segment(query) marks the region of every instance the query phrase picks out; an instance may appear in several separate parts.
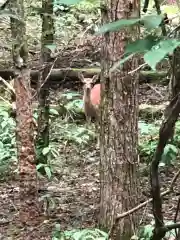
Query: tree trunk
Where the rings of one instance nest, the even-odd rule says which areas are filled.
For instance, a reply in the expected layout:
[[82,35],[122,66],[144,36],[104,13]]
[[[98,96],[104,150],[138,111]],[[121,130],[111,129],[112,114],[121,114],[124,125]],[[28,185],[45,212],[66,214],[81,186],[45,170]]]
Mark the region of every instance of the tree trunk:
[[[42,27],[41,48],[41,57],[40,62],[43,67],[43,69],[40,75],[38,91],[39,92],[38,96],[39,106],[38,127],[38,145],[39,143],[42,149],[49,146],[49,92],[49,88],[45,87],[45,82],[47,81],[48,75],[51,69],[51,66],[50,62],[52,61],[50,48],[49,50],[47,46],[48,45],[53,45],[54,33],[53,11],[53,1],[51,0],[42,0],[42,8],[44,12],[42,15]],[[42,154],[41,154],[38,162],[45,163],[46,165],[47,161],[47,157]]]
[[172,61],[172,77],[170,83],[171,84],[170,87],[170,99],[174,98],[179,92],[180,90],[180,47],[178,47],[174,52],[173,58]]
[[26,65],[28,56],[26,40],[26,32],[24,20],[24,0],[12,0],[10,6],[12,10],[14,10],[20,19],[20,20],[15,19],[11,18],[11,27],[13,42],[12,52],[15,68],[16,75],[14,83],[16,103],[16,121],[17,123],[16,130],[17,149],[19,165],[20,197],[20,206],[19,212],[20,216],[20,220],[22,224],[31,225],[36,224],[38,219],[39,213],[38,197],[37,186],[37,179],[35,161],[34,134],[33,124],[32,103],[31,99],[30,78],[30,72]]
[[[115,221],[117,215],[134,207],[138,204],[138,188],[137,175],[138,155],[137,151],[138,139],[138,75],[130,76],[128,72],[138,67],[138,59],[134,57],[129,61],[125,63],[122,70],[110,73],[109,70],[115,62],[119,61],[124,51],[125,45],[128,41],[136,38],[139,32],[138,27],[132,27],[120,32],[110,33],[106,33],[104,37],[104,43],[102,47],[102,72],[101,76],[102,86],[101,130],[100,131],[100,152],[101,156],[100,169],[100,225],[105,231],[110,230],[115,239],[130,239],[136,229],[138,221],[137,213],[126,217],[117,222]],[[114,21],[118,19],[127,18],[125,11],[126,7],[124,1],[118,0],[106,0],[106,8],[102,13],[102,22],[105,23]],[[135,15],[139,18],[140,8],[139,1],[133,1],[132,3]]]

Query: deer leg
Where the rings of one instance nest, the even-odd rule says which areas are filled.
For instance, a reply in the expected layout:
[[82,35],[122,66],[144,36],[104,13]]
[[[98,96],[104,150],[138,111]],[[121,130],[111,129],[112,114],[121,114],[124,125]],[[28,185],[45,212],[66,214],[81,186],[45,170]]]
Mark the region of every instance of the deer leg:
[[91,122],[91,117],[86,115],[86,118],[87,126],[89,126]]
[[100,146],[100,137],[99,134],[100,136],[99,132],[100,133],[99,129],[100,131],[99,127],[100,129],[99,118],[98,113],[96,116],[95,129],[97,143],[96,144],[96,148],[99,148]]

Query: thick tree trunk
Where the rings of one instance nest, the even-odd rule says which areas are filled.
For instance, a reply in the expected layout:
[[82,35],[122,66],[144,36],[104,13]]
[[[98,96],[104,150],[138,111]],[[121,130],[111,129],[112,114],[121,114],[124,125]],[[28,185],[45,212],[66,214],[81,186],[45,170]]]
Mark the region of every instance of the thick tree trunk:
[[[100,181],[101,185],[100,196],[101,200],[100,205],[100,226],[106,230],[113,230],[112,233],[116,239],[130,239],[136,229],[138,221],[138,217],[133,214],[121,220],[114,225],[117,214],[121,213],[135,207],[138,202],[138,190],[137,173],[138,155],[137,151],[138,137],[138,130],[137,126],[138,120],[138,75],[131,76],[127,74],[129,71],[138,67],[138,59],[135,58],[124,64],[123,70],[109,73],[109,70],[116,61],[119,61],[124,51],[124,47],[128,40],[134,39],[138,33],[138,28],[133,28],[129,30],[124,30],[120,32],[105,34],[105,41],[102,48],[102,74],[101,78],[102,84],[102,109],[101,114],[100,147],[101,156],[100,173]],[[107,8],[102,14],[102,19],[103,23],[111,22],[122,18],[126,18],[124,9],[127,8],[122,0],[106,0]],[[132,4],[137,17],[139,17],[139,2],[133,0]]]
[[[50,61],[51,62],[52,61],[50,48],[49,50],[47,46],[47,45],[51,45],[53,44],[54,32],[53,11],[53,1],[51,0],[42,0],[42,10],[43,8],[45,14],[42,15],[42,27],[41,48],[41,57],[40,62],[43,67],[43,69],[40,75],[38,91],[39,92],[38,96],[39,106],[38,127],[38,144],[39,144],[44,148],[49,146],[49,88],[45,87],[45,83],[47,82],[48,75],[51,69]],[[42,155],[41,153],[40,159],[37,161],[43,163],[47,163],[47,156]]]
[[24,20],[24,0],[13,0],[10,6],[13,11],[14,9],[20,20],[15,19],[11,19],[11,27],[13,42],[13,46],[12,51],[15,68],[15,71],[17,75],[15,78],[14,84],[16,103],[16,117],[17,125],[16,130],[17,149],[19,165],[20,183],[20,207],[19,212],[20,216],[20,220],[22,224],[31,225],[31,226],[37,223],[39,214],[38,196],[37,187],[37,179],[35,162],[34,135],[32,107],[30,84],[30,72],[26,65],[27,61],[27,49],[26,40],[25,36],[26,32]]

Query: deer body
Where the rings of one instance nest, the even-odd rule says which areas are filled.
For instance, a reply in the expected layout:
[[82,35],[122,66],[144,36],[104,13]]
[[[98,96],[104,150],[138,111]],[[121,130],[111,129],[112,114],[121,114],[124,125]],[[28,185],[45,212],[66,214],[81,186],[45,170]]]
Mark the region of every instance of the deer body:
[[99,113],[100,96],[100,84],[96,84],[92,89],[86,88],[84,90],[83,102],[84,106],[84,111],[86,116],[86,120],[90,123],[90,122],[93,117],[97,121],[99,120],[99,116],[98,111]]
[[97,122],[99,119],[99,113],[100,95],[100,84],[95,84],[94,87],[92,87],[92,83],[97,79],[97,76],[95,76],[92,78],[84,78],[82,74],[79,74],[79,77],[84,84],[83,104],[85,114],[87,122],[90,123],[91,119],[94,118]]
[[[83,104],[86,120],[88,123],[88,124],[90,123],[92,118],[95,118],[96,122],[95,127],[96,127],[96,131],[98,134],[99,118],[99,108],[101,97],[101,85],[99,84],[95,84],[93,88],[92,85],[92,84],[98,77],[99,76],[95,76],[92,78],[84,78],[84,77],[81,72],[81,74],[79,74],[79,77],[84,84]],[[97,145],[99,148],[99,137],[97,137]]]

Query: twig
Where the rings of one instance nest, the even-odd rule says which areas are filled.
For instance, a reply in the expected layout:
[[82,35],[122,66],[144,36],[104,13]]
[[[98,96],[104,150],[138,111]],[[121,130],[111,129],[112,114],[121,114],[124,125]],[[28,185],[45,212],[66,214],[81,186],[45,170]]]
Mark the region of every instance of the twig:
[[143,67],[149,64],[145,63],[139,66],[135,69],[127,73],[130,74],[131,74],[137,71]]
[[6,100],[1,96],[0,95],[0,99],[1,99],[10,106],[12,107],[11,103]]
[[[47,75],[45,79],[41,85],[38,90],[40,91],[40,90],[44,85],[47,81],[49,77],[56,62],[58,58],[59,57],[56,57],[50,69],[48,74]],[[32,97],[32,99],[37,96],[38,91],[36,91],[36,92]]]
[[168,35],[169,38],[173,32],[177,32],[180,28],[180,24],[177,26],[173,29],[172,29]]
[[165,233],[174,229],[179,228],[180,228],[180,223],[178,222],[179,223],[169,224],[171,225],[166,225],[160,228],[160,231],[165,232]]
[[147,83],[147,87],[148,86],[153,90],[163,99],[163,97],[161,93],[154,88],[154,87]]
[[0,81],[2,81],[7,88],[12,92],[13,92],[14,95],[15,93],[15,89],[10,85],[12,84],[9,84],[6,80],[1,77],[0,76]]

